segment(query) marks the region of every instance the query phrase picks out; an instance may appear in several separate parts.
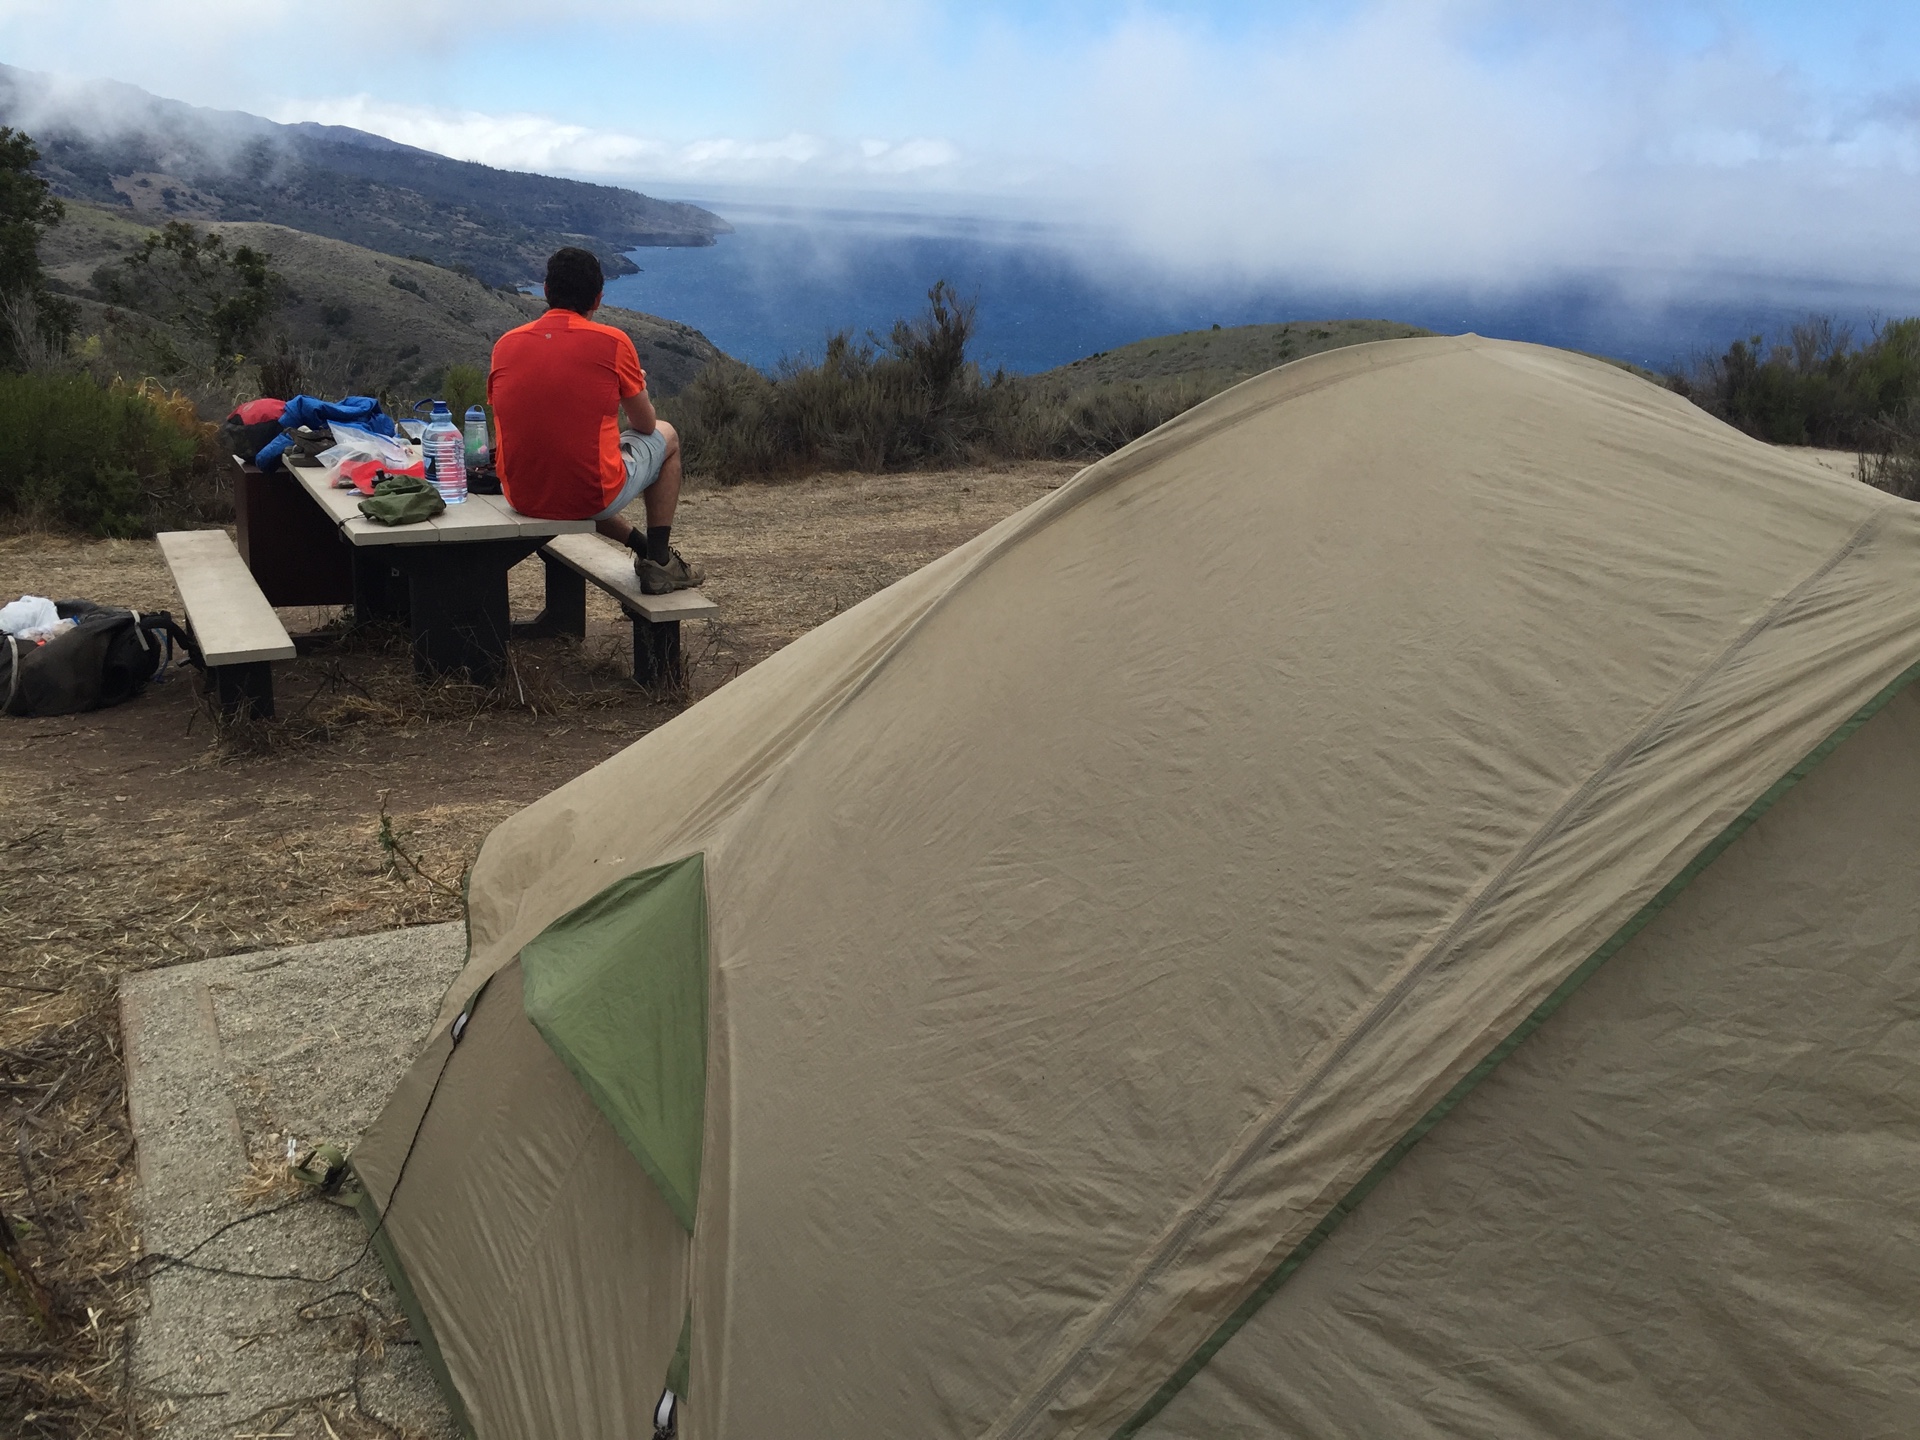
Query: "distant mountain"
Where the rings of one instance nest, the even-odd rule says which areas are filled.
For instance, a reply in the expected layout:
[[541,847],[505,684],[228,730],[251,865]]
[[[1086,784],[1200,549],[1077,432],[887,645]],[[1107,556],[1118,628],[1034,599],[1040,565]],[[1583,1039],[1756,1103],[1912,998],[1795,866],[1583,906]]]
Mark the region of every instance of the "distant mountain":
[[653,198],[622,188],[503,170],[443,156],[350,128],[307,123],[284,126],[249,114],[190,106],[115,82],[74,83],[0,64],[0,123],[29,133],[41,149],[41,171],[59,195],[124,209],[156,224],[170,218],[268,222],[343,240],[393,256],[423,258],[445,267],[464,267],[495,286],[536,281],[551,251],[570,243],[595,251],[610,275],[636,272],[623,252],[643,246],[705,246],[732,228],[722,218],[697,206]]

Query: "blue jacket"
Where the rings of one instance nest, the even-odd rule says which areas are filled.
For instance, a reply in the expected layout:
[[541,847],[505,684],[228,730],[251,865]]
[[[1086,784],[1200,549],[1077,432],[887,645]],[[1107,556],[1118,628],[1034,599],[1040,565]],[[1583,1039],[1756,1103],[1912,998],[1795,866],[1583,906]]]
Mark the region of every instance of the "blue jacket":
[[300,394],[289,401],[281,417],[282,432],[259,451],[255,462],[262,471],[280,467],[280,457],[293,441],[289,431],[300,426],[315,426],[331,421],[354,424],[379,435],[392,436],[396,434],[396,427],[373,396],[350,396],[338,401],[328,401]]

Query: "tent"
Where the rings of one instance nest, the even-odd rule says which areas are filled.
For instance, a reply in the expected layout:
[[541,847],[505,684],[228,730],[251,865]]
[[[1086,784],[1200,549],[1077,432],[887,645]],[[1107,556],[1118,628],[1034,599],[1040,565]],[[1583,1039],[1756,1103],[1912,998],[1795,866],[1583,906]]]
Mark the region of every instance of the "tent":
[[1746,438],[1623,368],[1540,347],[1465,337],[1384,342],[1315,356],[1237,386],[1105,460],[971,542],[816,630],[493,832],[470,876],[471,955],[433,1038],[353,1157],[369,1222],[462,1425],[480,1440],[643,1437],[665,1386],[696,1440],[1321,1436],[1912,1435],[1920,1418],[1920,686],[1920,507]]

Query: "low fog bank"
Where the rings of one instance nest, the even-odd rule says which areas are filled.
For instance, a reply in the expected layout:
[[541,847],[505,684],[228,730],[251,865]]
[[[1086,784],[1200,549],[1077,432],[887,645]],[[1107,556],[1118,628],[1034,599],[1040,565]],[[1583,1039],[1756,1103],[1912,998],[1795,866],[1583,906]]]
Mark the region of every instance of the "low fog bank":
[[136,145],[155,169],[232,170],[270,164],[284,152],[283,127],[246,113],[189,106],[120,82],[43,73],[0,64],[0,121],[35,138],[44,157],[67,141],[123,148]]
[[1805,164],[1756,164],[1736,170],[1685,166],[1625,176],[1511,176],[1507,185],[1406,184],[1374,173],[1286,173],[1265,186],[1241,183],[1201,160],[1120,201],[1084,197],[1070,209],[1076,224],[1097,229],[1144,266],[1213,282],[1227,276],[1255,285],[1283,276],[1318,287],[1461,290],[1513,293],[1603,278],[1631,304],[1657,306],[1710,294],[1722,296],[1808,287],[1905,292],[1920,284],[1920,265],[1912,237],[1920,231],[1920,176],[1893,170],[1851,174]]
[[1184,330],[1305,319],[1381,318],[1449,333],[1469,331],[1605,354],[1657,370],[1680,367],[1756,332],[1776,334],[1813,313],[1832,316],[1864,338],[1884,319],[1920,312],[1920,285],[1837,279],[1813,273],[1695,264],[1519,268],[1495,280],[1312,273],[1276,261],[1266,266],[1207,258],[1204,245],[1154,254],[1120,226],[1044,220],[1031,205],[950,197],[945,211],[917,196],[840,194],[831,208],[812,208],[799,196],[738,188],[723,194],[700,189],[687,197],[728,215],[737,232],[702,252],[630,252],[641,273],[612,282],[609,301],[694,324],[729,353],[769,370],[785,358],[818,357],[830,333],[886,332],[895,319],[918,312],[930,283],[942,278],[979,303],[977,354],[986,364],[1029,373],[1149,336]]

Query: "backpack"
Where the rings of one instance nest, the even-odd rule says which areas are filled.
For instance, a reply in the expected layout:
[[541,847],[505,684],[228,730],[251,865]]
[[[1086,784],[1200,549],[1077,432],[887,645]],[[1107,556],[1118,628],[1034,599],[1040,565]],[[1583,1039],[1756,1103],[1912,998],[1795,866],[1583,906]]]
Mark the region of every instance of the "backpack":
[[217,441],[223,453],[230,453],[246,464],[253,464],[259,451],[280,435],[282,429],[281,418],[285,409],[285,401],[265,397],[251,401],[236,408],[227,418],[218,431]]
[[246,464],[254,463],[258,452],[281,434],[281,428],[276,419],[247,425],[235,414],[228,417],[217,432],[217,442],[222,452],[233,455]]
[[203,668],[200,654],[190,635],[166,612],[140,612],[69,599],[55,605],[60,617],[74,619],[75,627],[40,645],[0,633],[0,713],[17,716],[59,715],[108,707],[136,697],[173,661],[176,644],[189,662]]

